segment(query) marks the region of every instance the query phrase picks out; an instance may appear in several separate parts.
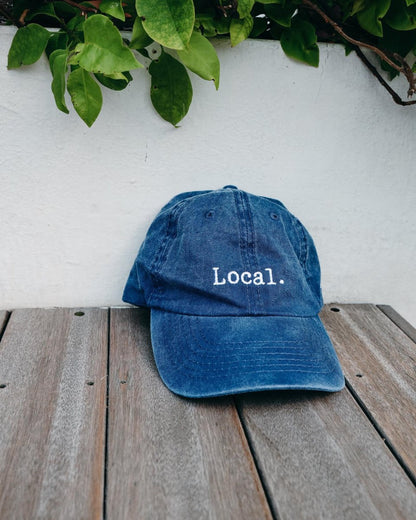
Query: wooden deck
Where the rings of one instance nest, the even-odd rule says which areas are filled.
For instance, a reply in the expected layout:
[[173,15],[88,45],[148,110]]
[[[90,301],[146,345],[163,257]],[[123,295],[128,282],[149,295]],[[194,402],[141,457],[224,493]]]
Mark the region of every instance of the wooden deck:
[[387,519],[416,519],[416,331],[390,307],[370,305],[328,305],[321,315],[335,346],[347,379],[347,387],[340,393],[270,392],[201,400],[184,399],[171,394],[161,382],[154,365],[149,339],[148,312],[133,308],[31,309],[0,313],[0,520],[50,519],[181,519],[250,519]]

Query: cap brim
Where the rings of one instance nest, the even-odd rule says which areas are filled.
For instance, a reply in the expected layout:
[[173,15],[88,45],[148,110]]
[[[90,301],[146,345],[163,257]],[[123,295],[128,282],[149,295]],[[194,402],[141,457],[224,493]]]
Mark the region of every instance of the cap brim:
[[155,361],[162,380],[171,391],[186,397],[206,397],[265,390],[301,389],[334,392],[344,388],[344,377],[336,353],[319,317],[252,316],[248,317],[241,316],[213,317],[182,315],[151,309],[151,335]]

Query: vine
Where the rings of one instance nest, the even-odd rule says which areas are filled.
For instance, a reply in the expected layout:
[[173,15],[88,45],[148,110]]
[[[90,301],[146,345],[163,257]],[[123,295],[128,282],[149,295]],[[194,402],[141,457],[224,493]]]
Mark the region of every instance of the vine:
[[[409,105],[416,103],[413,99],[403,100],[384,78],[383,69],[391,79],[402,74],[408,82],[407,94],[410,99],[416,92],[415,64],[416,42],[416,0],[249,0],[92,0],[88,2],[73,0],[16,0],[13,5],[2,0],[0,4],[0,17],[18,28],[12,42],[8,56],[8,69],[34,64],[45,53],[49,61],[52,77],[51,87],[57,109],[69,114],[66,96],[67,92],[75,110],[87,125],[91,126],[99,115],[102,105],[102,87],[122,91],[133,79],[132,70],[141,69],[151,75],[150,99],[160,116],[174,125],[178,124],[189,110],[193,93],[189,73],[195,74],[219,87],[220,63],[211,39],[227,37],[234,48],[248,37],[279,40],[286,55],[314,67],[319,65],[318,40],[345,44],[346,54],[355,51],[364,64],[398,104]],[[378,60],[378,65],[368,58],[370,53]]]

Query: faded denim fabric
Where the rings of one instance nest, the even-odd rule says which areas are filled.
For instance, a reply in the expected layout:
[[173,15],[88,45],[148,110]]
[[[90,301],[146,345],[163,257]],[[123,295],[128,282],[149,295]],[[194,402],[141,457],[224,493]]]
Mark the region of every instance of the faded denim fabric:
[[302,389],[336,391],[344,387],[344,378],[333,346],[318,316],[322,303],[319,260],[313,241],[304,227],[279,201],[249,194],[230,185],[220,190],[183,193],[172,199],[159,213],[150,227],[132,268],[123,295],[123,301],[151,308],[151,339],[156,363],[162,380],[173,392],[190,397],[202,397],[271,389]]

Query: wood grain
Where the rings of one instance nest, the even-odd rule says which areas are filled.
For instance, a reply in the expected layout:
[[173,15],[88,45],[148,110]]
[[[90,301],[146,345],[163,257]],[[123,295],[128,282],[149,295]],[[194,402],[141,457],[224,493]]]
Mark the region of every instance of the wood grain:
[[396,311],[391,306],[385,305],[377,305],[378,308],[392,320],[394,324],[402,330],[412,341],[416,342],[416,328],[414,327],[408,322]]
[[150,345],[148,312],[137,309],[111,309],[110,363],[110,383],[108,433],[107,518],[111,520],[132,519],[216,519],[270,519],[270,512],[232,398],[205,400],[183,399],[171,393],[161,382],[154,363]]
[[330,311],[335,306],[327,306],[322,313],[322,318],[337,351],[346,376],[353,390],[382,433],[387,439],[415,479],[416,476],[416,344],[403,332],[380,310],[374,305],[337,305],[339,312]]
[[0,518],[21,520],[37,518],[48,519],[97,519],[102,517],[104,452],[107,343],[107,310],[83,309],[84,316],[75,316],[72,309],[32,309],[13,311],[1,343],[0,354],[0,382],[7,385],[0,392]]
[[414,517],[416,509],[416,491],[409,479],[348,391],[344,390],[334,394],[307,392],[275,392],[240,396],[238,401],[257,461],[277,518],[302,520],[311,519],[357,519],[361,518],[407,520]]

